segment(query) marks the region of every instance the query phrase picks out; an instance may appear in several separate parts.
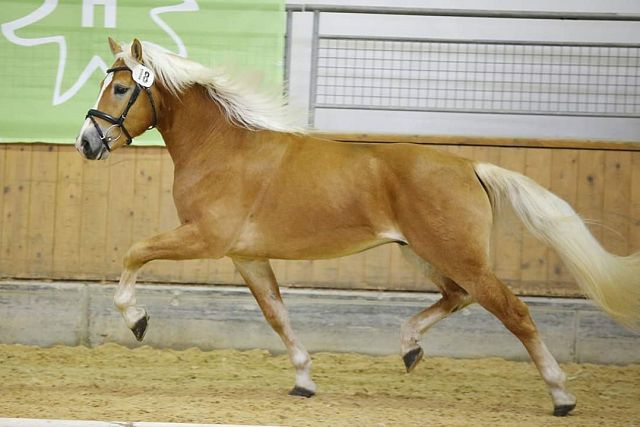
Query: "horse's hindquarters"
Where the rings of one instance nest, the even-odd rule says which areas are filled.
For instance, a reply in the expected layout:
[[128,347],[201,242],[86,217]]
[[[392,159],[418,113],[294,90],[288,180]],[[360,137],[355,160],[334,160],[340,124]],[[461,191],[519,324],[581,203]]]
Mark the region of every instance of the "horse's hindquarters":
[[461,268],[478,271],[489,267],[489,249],[493,219],[492,207],[487,194],[474,172],[473,163],[465,159],[425,147],[413,145],[390,156],[388,162],[393,172],[393,211],[399,230],[405,237],[408,243],[418,255],[436,267],[442,274],[447,275]]

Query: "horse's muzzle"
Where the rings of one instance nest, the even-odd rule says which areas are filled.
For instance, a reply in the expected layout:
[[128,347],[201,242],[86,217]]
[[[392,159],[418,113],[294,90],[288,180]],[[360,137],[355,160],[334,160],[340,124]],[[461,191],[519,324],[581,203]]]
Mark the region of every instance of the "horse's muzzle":
[[87,127],[82,130],[81,134],[77,137],[75,146],[77,150],[85,159],[92,160],[102,160],[108,158],[108,152],[104,147],[100,138],[95,130],[91,127]]
[[83,156],[87,159],[91,160],[95,160],[99,157],[101,150],[93,150],[90,145],[89,140],[83,137],[81,141],[81,147]]

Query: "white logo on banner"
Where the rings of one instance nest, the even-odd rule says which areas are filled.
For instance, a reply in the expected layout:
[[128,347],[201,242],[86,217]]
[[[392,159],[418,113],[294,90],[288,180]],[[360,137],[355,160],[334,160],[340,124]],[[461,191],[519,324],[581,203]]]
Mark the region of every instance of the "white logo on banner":
[[[68,90],[62,91],[62,85],[67,57],[67,43],[64,35],[58,35],[36,38],[26,38],[16,35],[16,31],[41,20],[53,12],[58,5],[58,0],[45,0],[41,6],[29,14],[10,22],[5,23],[0,26],[3,35],[12,43],[22,46],[34,46],[51,43],[59,44],[59,58],[52,102],[53,105],[58,105],[67,101],[76,95],[97,69],[105,73],[108,67],[106,62],[98,55],[93,56],[78,78]],[[172,12],[190,12],[199,10],[196,0],[183,0],[180,4],[153,8],[149,12],[150,17],[175,43],[178,48],[177,55],[187,56],[186,48],[182,40],[171,27],[160,18],[160,14]],[[94,11],[97,5],[104,7],[104,27],[116,28],[116,0],[83,0],[81,26],[86,27],[94,27]]]
[[82,8],[82,27],[94,27],[94,12],[96,5],[104,6],[104,28],[116,28],[116,0],[84,0]]

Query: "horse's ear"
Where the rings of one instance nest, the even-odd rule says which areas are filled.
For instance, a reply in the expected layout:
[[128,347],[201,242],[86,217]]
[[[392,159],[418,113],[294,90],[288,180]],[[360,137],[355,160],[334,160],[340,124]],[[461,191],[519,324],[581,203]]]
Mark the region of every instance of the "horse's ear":
[[122,52],[122,48],[121,48],[120,44],[110,37],[108,37],[108,40],[111,51],[112,52],[114,56]]
[[131,55],[132,55],[134,59],[141,63],[142,61],[142,46],[140,42],[137,38],[135,38],[131,46]]

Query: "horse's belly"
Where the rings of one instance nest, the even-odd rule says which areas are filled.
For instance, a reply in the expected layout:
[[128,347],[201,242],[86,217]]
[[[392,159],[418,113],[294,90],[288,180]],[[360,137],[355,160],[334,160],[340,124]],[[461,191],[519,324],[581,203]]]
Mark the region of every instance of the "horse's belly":
[[408,243],[400,233],[393,230],[372,233],[369,229],[355,230],[336,230],[321,232],[295,233],[269,234],[261,233],[255,225],[246,228],[238,237],[229,252],[229,256],[236,256],[294,260],[335,258],[354,254],[383,244],[395,242],[402,244]]

